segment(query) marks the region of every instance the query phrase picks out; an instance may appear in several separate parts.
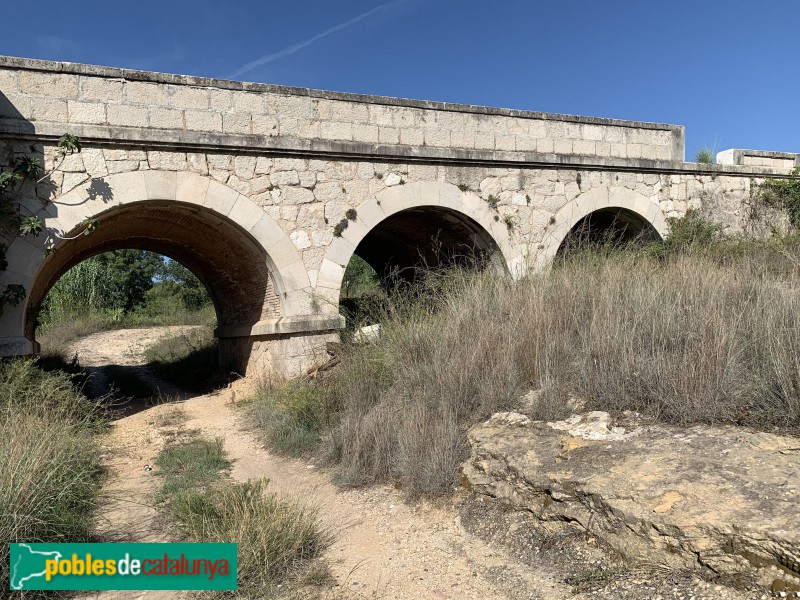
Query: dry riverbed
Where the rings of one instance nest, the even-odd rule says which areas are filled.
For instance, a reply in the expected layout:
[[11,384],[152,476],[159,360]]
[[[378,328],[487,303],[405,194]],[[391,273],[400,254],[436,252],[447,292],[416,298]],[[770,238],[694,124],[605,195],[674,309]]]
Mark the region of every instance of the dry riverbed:
[[[333,582],[313,593],[319,598],[456,599],[668,598],[768,598],[766,594],[729,589],[686,574],[612,570],[606,554],[587,539],[544,540],[523,515],[505,511],[495,503],[481,501],[462,490],[448,500],[407,504],[401,491],[387,485],[354,490],[340,487],[331,482],[330,474],[313,463],[276,456],[265,449],[250,428],[246,412],[237,403],[247,396],[249,383],[245,379],[222,391],[155,405],[115,421],[103,444],[105,465],[110,469],[97,519],[97,537],[110,541],[169,541],[165,519],[151,501],[159,478],[144,465],[152,465],[160,450],[184,428],[208,437],[223,437],[234,481],[268,477],[272,490],[319,506],[321,523],[335,538],[323,557],[333,577]],[[172,327],[97,333],[78,342],[80,360],[96,369],[105,364],[141,365],[143,350],[164,335],[175,335]],[[178,593],[111,592],[94,595],[105,598],[182,597]]]

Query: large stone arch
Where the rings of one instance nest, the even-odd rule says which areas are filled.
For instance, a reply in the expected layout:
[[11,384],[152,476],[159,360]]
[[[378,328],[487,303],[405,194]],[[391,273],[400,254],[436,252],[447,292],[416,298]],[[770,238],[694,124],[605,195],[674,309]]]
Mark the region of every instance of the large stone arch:
[[345,269],[359,245],[369,233],[387,219],[403,211],[428,208],[448,211],[462,216],[480,227],[490,238],[500,252],[503,263],[512,277],[517,278],[524,274],[526,263],[522,252],[513,242],[505,224],[496,219],[496,212],[473,192],[460,190],[456,185],[440,182],[415,182],[386,188],[361,203],[356,210],[356,217],[331,244],[326,253],[319,271],[317,291],[332,304],[337,305]]
[[[244,195],[210,178],[193,173],[169,171],[138,171],[111,175],[87,181],[37,211],[28,205],[45,223],[45,231],[35,238],[17,237],[7,251],[8,269],[1,274],[5,283],[21,283],[27,290],[25,302],[7,310],[2,321],[2,354],[29,353],[37,349],[32,334],[36,310],[52,284],[71,266],[98,252],[126,247],[136,247],[162,253],[181,261],[198,274],[212,293],[220,320],[218,331],[221,338],[238,341],[227,343],[238,362],[247,364],[253,336],[282,336],[304,330],[331,329],[337,325],[314,323],[310,284],[302,258],[287,234],[257,205]],[[101,224],[94,233],[82,237],[83,222],[91,217]],[[246,337],[246,349],[236,349]],[[48,253],[46,249],[51,246],[56,252]]]
[[536,255],[534,266],[537,270],[544,268],[553,260],[566,237],[577,223],[594,212],[614,208],[626,210],[639,216],[651,226],[662,239],[669,233],[669,225],[659,206],[648,198],[627,188],[603,186],[583,193],[557,211],[550,225],[545,231],[544,239]]

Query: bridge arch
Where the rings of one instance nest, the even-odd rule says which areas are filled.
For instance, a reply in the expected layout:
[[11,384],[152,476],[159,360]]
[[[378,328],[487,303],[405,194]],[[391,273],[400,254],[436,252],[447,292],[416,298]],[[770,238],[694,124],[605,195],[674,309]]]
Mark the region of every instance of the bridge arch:
[[357,253],[379,272],[387,264],[402,268],[410,266],[411,258],[430,259],[431,255],[421,257],[416,250],[425,242],[429,243],[431,234],[442,232],[442,251],[473,248],[486,254],[493,263],[498,263],[514,277],[520,277],[524,271],[524,257],[512,241],[505,224],[496,220],[494,211],[473,192],[463,192],[455,185],[439,182],[415,182],[386,188],[360,205],[340,236],[334,239],[326,253],[319,272],[317,290],[332,303],[338,304],[345,269],[352,256]]
[[[221,354],[238,355],[231,362],[247,364],[247,350],[235,349],[254,331],[270,334],[282,334],[280,324],[309,312],[309,280],[299,252],[284,231],[249,198],[214,180],[194,173],[167,171],[143,171],[116,174],[88,181],[40,209],[38,214],[45,224],[45,231],[36,238],[16,238],[8,250],[9,268],[3,275],[26,286],[27,298],[3,324],[5,339],[16,339],[18,345],[35,347],[34,338],[37,312],[48,291],[61,275],[77,263],[98,253],[123,248],[150,250],[177,260],[193,271],[208,289],[216,309],[221,342]],[[88,235],[81,235],[86,218],[98,220],[98,229]],[[57,236],[48,237],[48,231],[55,231]],[[45,251],[51,245],[54,252]]]
[[669,233],[669,226],[665,217],[658,206],[648,198],[629,189],[617,187],[601,187],[583,193],[557,211],[553,218],[551,226],[546,230],[544,241],[536,256],[535,268],[539,269],[546,268],[556,256],[570,233],[581,222],[587,222],[594,217],[602,226],[611,221],[621,220],[630,226],[634,232],[650,230],[663,239]]

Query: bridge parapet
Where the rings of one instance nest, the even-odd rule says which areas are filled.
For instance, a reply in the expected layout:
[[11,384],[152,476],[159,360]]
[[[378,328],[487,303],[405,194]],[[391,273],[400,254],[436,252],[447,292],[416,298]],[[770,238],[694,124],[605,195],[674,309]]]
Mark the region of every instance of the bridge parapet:
[[49,133],[46,123],[56,123],[87,139],[142,139],[143,135],[132,130],[147,131],[143,138],[157,142],[168,132],[176,131],[206,135],[183,138],[218,143],[226,136],[262,138],[255,146],[270,145],[270,139],[294,139],[309,142],[315,147],[326,148],[326,142],[372,147],[377,154],[382,147],[405,146],[471,151],[525,152],[545,155],[588,156],[625,160],[684,161],[684,128],[680,126],[364,95],[129,70],[124,69],[0,56],[0,83],[7,102],[0,102],[0,117],[6,130],[15,117],[21,120],[22,133],[32,125],[38,134]]
[[717,153],[716,158],[717,163],[723,165],[733,165],[767,167],[777,169],[791,169],[795,167],[800,167],[800,154],[770,151],[738,149],[730,149]]

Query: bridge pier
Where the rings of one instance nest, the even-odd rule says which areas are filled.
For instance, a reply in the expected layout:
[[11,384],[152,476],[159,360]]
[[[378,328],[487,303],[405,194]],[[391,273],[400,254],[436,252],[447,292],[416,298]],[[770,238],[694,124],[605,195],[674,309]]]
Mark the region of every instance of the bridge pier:
[[303,375],[311,368],[327,361],[326,343],[340,340],[338,331],[344,326],[344,319],[337,315],[312,315],[262,321],[252,326],[219,326],[216,331],[220,353],[220,363],[242,375],[251,374],[279,378]]

